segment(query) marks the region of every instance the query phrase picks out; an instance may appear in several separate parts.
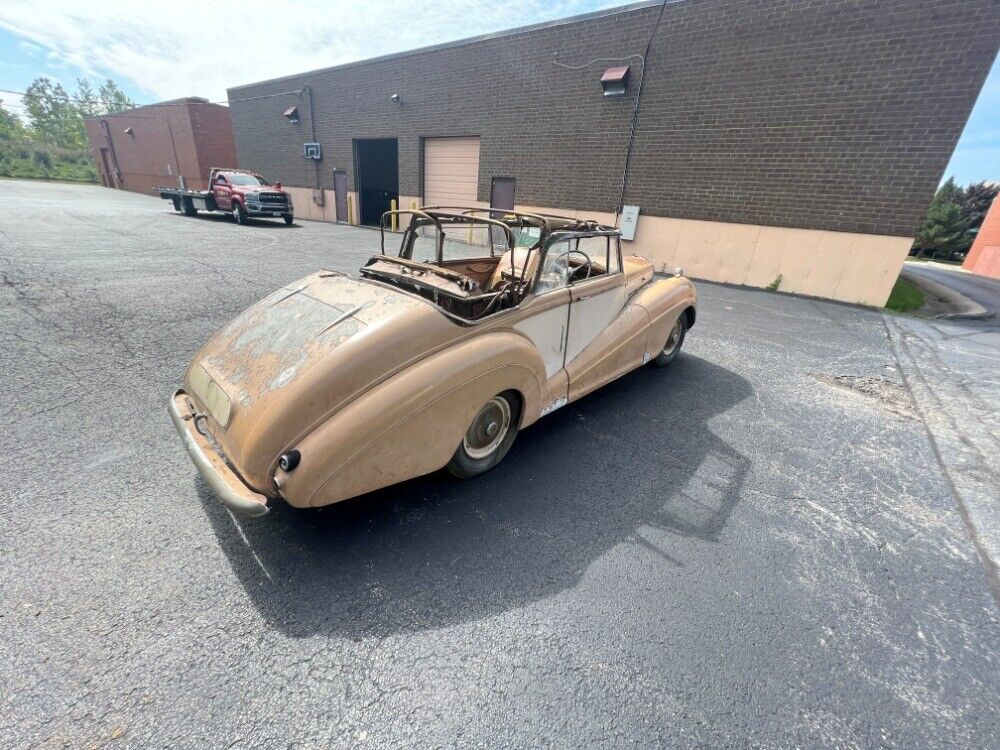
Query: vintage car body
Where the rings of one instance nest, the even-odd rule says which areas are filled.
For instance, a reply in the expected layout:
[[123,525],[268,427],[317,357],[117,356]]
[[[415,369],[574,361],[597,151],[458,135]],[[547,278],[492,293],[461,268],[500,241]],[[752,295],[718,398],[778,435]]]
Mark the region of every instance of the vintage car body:
[[[297,507],[322,506],[440,469],[465,478],[489,469],[503,458],[518,431],[548,413],[647,362],[663,365],[673,360],[695,318],[695,289],[684,275],[658,276],[646,259],[622,256],[617,229],[573,219],[481,209],[425,208],[411,213],[398,258],[384,254],[373,257],[357,277],[322,270],[273,293],[228,324],[195,356],[169,410],[193,461],[210,487],[230,509],[249,515],[266,514],[269,500],[280,498]],[[447,241],[462,257],[445,259],[447,234],[461,238]],[[432,257],[426,262],[413,259],[420,247]],[[474,231],[485,236],[482,246],[471,241]]]

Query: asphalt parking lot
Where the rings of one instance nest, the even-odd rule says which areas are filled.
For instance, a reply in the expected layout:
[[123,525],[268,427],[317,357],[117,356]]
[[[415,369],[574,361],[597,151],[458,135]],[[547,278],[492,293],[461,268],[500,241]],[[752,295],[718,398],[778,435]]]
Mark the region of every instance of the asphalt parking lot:
[[377,232],[308,222],[239,227],[222,217],[183,218],[159,200],[92,187],[0,181],[0,414],[0,452],[5,466],[0,563],[0,746],[5,748],[554,747],[999,747],[1000,630],[986,540],[965,500],[992,480],[965,488],[948,469],[950,443],[940,438],[898,347],[927,334],[922,321],[893,321],[875,310],[701,283],[699,318],[678,361],[665,370],[642,369],[524,430],[501,466],[467,483],[436,474],[316,512],[280,507],[260,521],[236,521],[214,500],[186,457],[164,407],[190,359],[212,332],[263,295],[322,266],[352,272],[379,246]]

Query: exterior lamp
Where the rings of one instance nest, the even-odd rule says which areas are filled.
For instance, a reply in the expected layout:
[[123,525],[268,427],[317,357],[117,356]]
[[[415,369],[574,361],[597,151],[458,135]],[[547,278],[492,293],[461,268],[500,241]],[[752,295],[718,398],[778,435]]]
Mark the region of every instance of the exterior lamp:
[[299,121],[299,115],[298,111],[297,106],[293,106],[284,111],[283,116],[291,123],[296,125]]

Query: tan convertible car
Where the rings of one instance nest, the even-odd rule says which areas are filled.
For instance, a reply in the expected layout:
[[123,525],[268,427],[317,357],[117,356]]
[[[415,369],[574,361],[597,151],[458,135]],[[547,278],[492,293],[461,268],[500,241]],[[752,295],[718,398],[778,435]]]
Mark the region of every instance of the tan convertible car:
[[[229,509],[255,517],[267,513],[269,500],[280,498],[297,508],[329,504],[446,467],[457,477],[473,477],[500,463],[520,429],[648,361],[663,367],[677,355],[687,330],[695,323],[695,289],[683,275],[657,276],[649,260],[621,255],[619,230],[579,219],[485,209],[426,207],[419,210],[387,213],[382,220],[382,254],[371,257],[357,278],[333,271],[320,271],[278,291],[250,308],[214,336],[194,359],[168,408],[193,462],[211,489]],[[409,218],[397,255],[386,254],[387,221]]]

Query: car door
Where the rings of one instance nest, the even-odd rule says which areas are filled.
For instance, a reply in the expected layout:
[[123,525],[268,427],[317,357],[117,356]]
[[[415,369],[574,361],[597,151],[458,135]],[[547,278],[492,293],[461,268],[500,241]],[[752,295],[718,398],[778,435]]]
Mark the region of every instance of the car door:
[[564,366],[569,313],[570,293],[567,287],[567,263],[557,250],[545,255],[539,278],[530,297],[522,307],[526,314],[514,325],[514,329],[532,341],[543,361],[547,379],[547,394],[543,396],[542,415],[566,404],[568,394],[568,379]]
[[575,276],[586,273],[586,263],[590,263],[591,277],[577,280],[569,279],[570,303],[568,329],[565,358],[566,366],[572,377],[573,363],[584,354],[588,348],[621,312],[625,302],[626,281],[621,265],[618,245],[607,237],[580,238],[568,256],[576,267]]
[[223,174],[218,174],[214,179],[212,190],[215,201],[218,207],[223,210],[229,210],[232,208],[231,203],[231,186],[227,177]]

